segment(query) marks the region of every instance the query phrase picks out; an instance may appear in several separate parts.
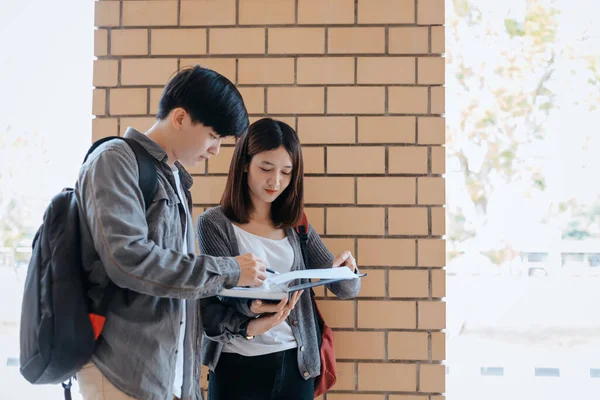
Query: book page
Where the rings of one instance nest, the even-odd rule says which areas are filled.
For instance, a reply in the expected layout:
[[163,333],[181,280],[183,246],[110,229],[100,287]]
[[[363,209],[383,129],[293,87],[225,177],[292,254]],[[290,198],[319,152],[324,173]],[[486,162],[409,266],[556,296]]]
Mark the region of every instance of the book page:
[[297,279],[355,279],[360,277],[346,267],[340,267],[338,268],[314,269],[293,271],[286,273],[274,275],[269,275],[266,280],[267,286],[277,286],[291,281]]

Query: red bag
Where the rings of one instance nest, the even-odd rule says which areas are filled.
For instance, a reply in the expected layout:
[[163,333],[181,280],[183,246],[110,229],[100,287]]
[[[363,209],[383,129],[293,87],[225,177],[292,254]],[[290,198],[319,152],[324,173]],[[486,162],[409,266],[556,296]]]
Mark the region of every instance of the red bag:
[[[317,332],[320,351],[320,360],[321,364],[320,375],[315,378],[314,387],[315,385],[314,394],[315,398],[331,389],[335,384],[337,379],[336,374],[336,359],[334,349],[334,337],[333,332],[330,327],[326,324],[317,306],[314,292],[311,288],[311,296],[316,328],[320,331]],[[296,226],[296,230],[299,236],[303,259],[306,266],[309,266],[307,249],[308,233],[308,219],[304,212],[300,223]]]

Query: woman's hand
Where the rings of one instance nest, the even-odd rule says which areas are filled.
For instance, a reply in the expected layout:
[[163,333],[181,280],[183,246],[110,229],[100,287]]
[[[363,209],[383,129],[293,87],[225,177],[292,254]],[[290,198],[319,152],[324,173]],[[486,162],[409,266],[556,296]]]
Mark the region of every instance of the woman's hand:
[[352,272],[356,273],[357,271],[357,267],[356,262],[350,251],[345,251],[339,255],[333,262],[333,268],[344,266],[348,267]]
[[[248,324],[247,333],[250,336],[257,336],[265,333],[285,320],[294,308],[304,290],[294,292],[288,303],[287,299],[283,299],[280,303],[274,305],[266,304],[260,300],[256,300],[252,302],[251,310],[256,313],[272,313],[269,315],[265,315],[254,319]],[[267,311],[269,310],[277,310],[275,311]]]

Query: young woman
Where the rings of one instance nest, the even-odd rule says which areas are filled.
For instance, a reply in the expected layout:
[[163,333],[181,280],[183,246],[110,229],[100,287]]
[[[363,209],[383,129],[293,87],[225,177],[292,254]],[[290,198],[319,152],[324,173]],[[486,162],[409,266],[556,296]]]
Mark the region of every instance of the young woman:
[[[307,247],[310,265],[304,265],[298,237],[294,229],[303,213],[303,168],[301,148],[296,132],[287,124],[266,117],[252,124],[247,133],[238,139],[231,163],[227,182],[220,206],[208,210],[198,218],[197,230],[200,253],[214,256],[233,256],[249,252],[265,262],[269,268],[281,273],[310,268],[346,267],[358,273],[354,258],[348,250],[335,258],[325,246],[314,229],[310,226]],[[295,292],[288,302],[284,300],[278,304],[217,297],[202,299],[202,319],[204,331],[202,346],[203,363],[210,368],[208,400],[306,400],[313,399],[314,379],[320,372],[320,358],[310,292]],[[356,297],[360,289],[360,279],[332,283],[328,288],[340,298]]]

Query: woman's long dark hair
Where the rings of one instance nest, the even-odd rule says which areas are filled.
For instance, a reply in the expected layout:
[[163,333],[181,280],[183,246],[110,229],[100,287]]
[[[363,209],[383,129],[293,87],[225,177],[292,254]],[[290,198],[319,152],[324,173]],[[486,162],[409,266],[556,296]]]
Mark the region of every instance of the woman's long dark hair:
[[293,165],[290,184],[277,198],[271,205],[271,218],[275,225],[282,228],[289,228],[295,226],[300,220],[303,210],[303,160],[300,142],[294,129],[283,122],[274,120],[270,118],[263,118],[251,124],[247,132],[238,139],[234,151],[224,192],[221,201],[221,206],[226,216],[234,222],[242,224],[249,222],[251,215],[254,210],[250,195],[247,172],[251,161],[254,156],[265,151],[271,151],[283,146],[289,154]]

